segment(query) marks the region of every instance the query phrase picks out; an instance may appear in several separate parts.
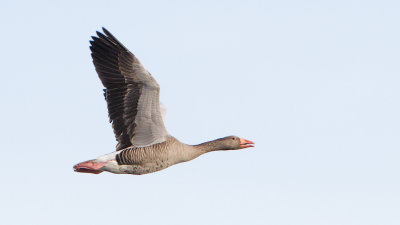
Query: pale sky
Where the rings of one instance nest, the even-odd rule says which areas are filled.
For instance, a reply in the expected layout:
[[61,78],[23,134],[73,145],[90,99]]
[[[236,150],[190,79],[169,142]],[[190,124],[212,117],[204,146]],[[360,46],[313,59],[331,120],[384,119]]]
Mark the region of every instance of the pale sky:
[[[2,89],[0,114],[3,121],[0,131],[2,152],[0,196],[1,224],[14,225],[129,224],[214,225],[391,225],[400,224],[400,28],[400,1],[117,1],[6,1],[0,7]],[[167,125],[168,132],[186,144],[195,144],[231,134],[257,142],[255,148],[236,151],[210,153],[192,161],[174,166],[156,173],[139,176],[104,173],[97,175],[75,173],[72,168],[74,164],[114,151],[116,142],[108,118],[101,85],[90,58],[89,40],[103,25],[139,58],[161,85],[161,99],[168,108]]]

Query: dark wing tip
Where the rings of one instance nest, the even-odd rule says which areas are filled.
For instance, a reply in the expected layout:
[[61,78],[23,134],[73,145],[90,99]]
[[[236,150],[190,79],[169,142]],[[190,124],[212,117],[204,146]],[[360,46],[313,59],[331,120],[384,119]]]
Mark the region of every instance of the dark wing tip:
[[99,33],[97,33],[102,40],[104,38],[113,43],[114,43],[124,50],[127,51],[127,49],[117,38],[113,36],[114,35],[110,33],[112,32],[109,32],[106,28],[102,27],[103,31],[106,36],[105,36],[102,34],[98,32]]
[[97,31],[96,32],[97,36],[99,37],[104,36],[101,32]]
[[103,32],[106,33],[111,33],[104,27],[102,27]]

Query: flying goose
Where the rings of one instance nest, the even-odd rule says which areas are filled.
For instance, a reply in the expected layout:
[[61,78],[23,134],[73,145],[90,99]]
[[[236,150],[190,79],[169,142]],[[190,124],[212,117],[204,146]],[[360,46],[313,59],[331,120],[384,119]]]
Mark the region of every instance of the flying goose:
[[242,149],[255,146],[253,142],[234,136],[230,136],[196,145],[190,145],[182,143],[168,133],[165,127],[164,120],[162,116],[159,97],[160,93],[160,86],[134,55],[107,30],[103,28],[103,33],[97,32],[98,37],[92,36],[90,49],[94,65],[100,79],[105,88],[104,95],[107,103],[110,122],[113,128],[117,142],[116,151],[93,160],[86,161],[75,165],[74,170],[78,172],[98,174],[104,171],[119,174],[131,174],[140,175],[159,171],[175,164],[192,160],[205,153],[213,151]]

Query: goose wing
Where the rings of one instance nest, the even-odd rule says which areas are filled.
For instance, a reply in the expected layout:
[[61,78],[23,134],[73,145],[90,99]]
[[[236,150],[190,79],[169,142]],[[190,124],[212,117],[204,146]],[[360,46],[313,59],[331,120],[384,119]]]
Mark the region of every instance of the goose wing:
[[117,151],[131,146],[140,147],[148,146],[166,141],[169,135],[166,129],[161,115],[159,95],[160,95],[160,88],[157,82],[134,55],[107,30],[103,28],[103,33],[97,32],[98,37],[92,37],[90,49],[94,65],[99,77],[105,88],[104,93],[108,108],[110,122],[112,125],[118,143],[116,149]]

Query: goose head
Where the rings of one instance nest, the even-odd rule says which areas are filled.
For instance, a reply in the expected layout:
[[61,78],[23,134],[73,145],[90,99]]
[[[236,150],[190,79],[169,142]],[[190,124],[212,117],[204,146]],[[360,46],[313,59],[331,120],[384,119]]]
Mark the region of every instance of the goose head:
[[196,146],[206,152],[214,151],[227,150],[237,150],[252,147],[254,147],[254,142],[235,136],[228,136],[226,137],[207,142],[206,142]]
[[224,150],[234,150],[247,148],[252,147],[254,147],[254,142],[235,136],[229,136],[225,137],[218,140],[221,141],[224,147],[223,151]]

